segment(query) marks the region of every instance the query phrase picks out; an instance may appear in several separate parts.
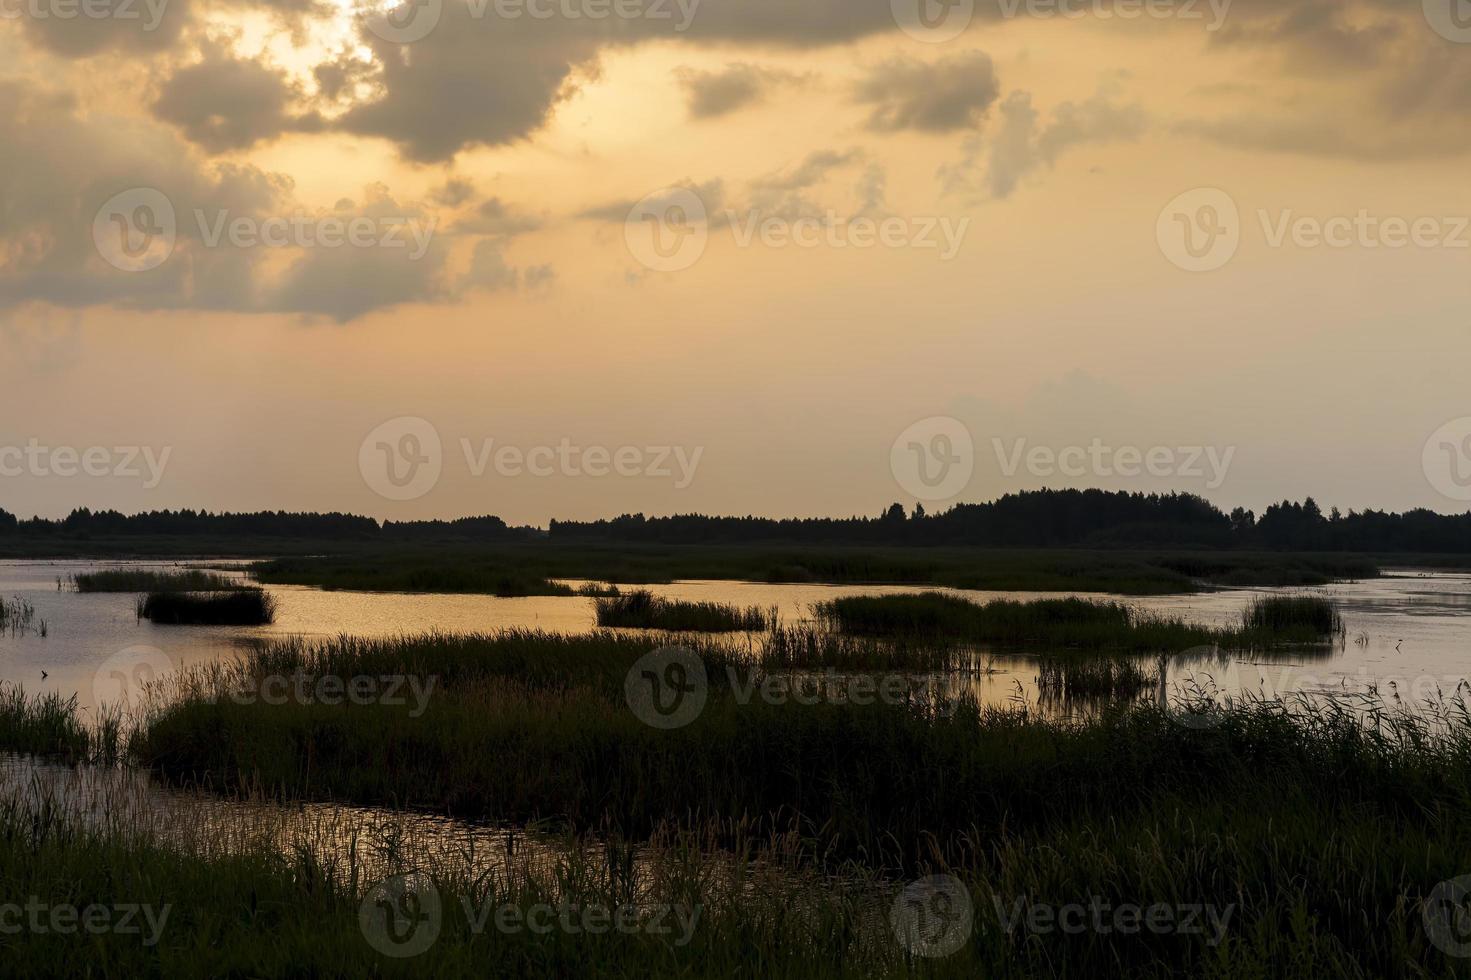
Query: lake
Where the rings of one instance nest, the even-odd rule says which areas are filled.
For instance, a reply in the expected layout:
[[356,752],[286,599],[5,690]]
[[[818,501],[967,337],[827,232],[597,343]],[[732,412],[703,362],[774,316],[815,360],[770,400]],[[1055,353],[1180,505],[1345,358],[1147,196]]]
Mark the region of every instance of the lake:
[[[113,698],[118,686],[108,665],[145,659],[159,668],[178,667],[233,656],[245,645],[265,637],[354,635],[387,636],[426,631],[492,631],[512,627],[578,634],[595,628],[592,600],[582,597],[501,598],[481,595],[333,592],[302,586],[268,586],[278,603],[277,622],[267,627],[160,626],[136,619],[133,594],[80,594],[58,588],[57,581],[80,572],[120,566],[177,570],[178,563],[0,560],[0,596],[25,598],[47,624],[48,636],[0,634],[0,681],[23,685],[27,692],[56,691],[89,707]],[[1466,642],[1471,618],[1471,574],[1400,570],[1382,577],[1306,590],[1232,589],[1187,595],[1132,597],[1089,594],[1213,625],[1233,622],[1254,597],[1277,592],[1314,592],[1332,597],[1340,606],[1346,626],[1345,640],[1328,651],[1272,657],[1269,663],[1242,657],[1175,657],[1168,673],[1171,683],[1207,682],[1226,690],[1364,692],[1374,685],[1383,697],[1409,704],[1442,690],[1449,694],[1471,671]],[[838,596],[921,591],[911,587],[684,581],[645,587],[665,597],[777,608],[784,622],[809,620],[812,604]],[[972,681],[984,700],[1000,704],[1018,695],[1035,698],[1035,656],[1049,652],[1041,649],[996,656],[993,672]],[[1041,593],[941,589],[976,600],[1042,597]],[[218,561],[195,561],[189,565],[229,565]]]

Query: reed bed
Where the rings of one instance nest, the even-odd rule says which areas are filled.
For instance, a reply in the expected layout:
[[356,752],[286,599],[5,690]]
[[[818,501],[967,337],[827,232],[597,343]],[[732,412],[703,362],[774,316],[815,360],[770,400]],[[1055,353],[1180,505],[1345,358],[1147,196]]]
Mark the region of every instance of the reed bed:
[[596,599],[596,623],[600,627],[630,627],[671,631],[718,632],[759,631],[775,627],[777,622],[777,610],[712,602],[690,602],[658,597],[646,590],[638,590],[629,593]]
[[1036,682],[1040,696],[1046,699],[1069,700],[1077,699],[1106,700],[1133,698],[1156,687],[1159,682],[1158,674],[1142,669],[1134,661],[1106,658],[1080,660],[1074,659],[1060,661],[1048,658],[1039,663]]
[[75,696],[64,697],[54,691],[30,695],[19,685],[0,683],[0,750],[57,758],[72,761],[116,761],[122,747],[123,715],[117,708],[105,707],[97,710],[91,723],[83,719]]
[[235,588],[228,591],[199,593],[181,592],[153,592],[139,597],[136,603],[136,613],[139,619],[147,619],[159,625],[267,625],[273,622],[276,614],[276,599],[259,588]]
[[1243,629],[1250,633],[1259,633],[1288,638],[1297,638],[1307,643],[1326,636],[1342,635],[1345,629],[1343,621],[1335,605],[1330,599],[1316,595],[1263,596],[1252,601],[1243,615]]
[[9,599],[0,599],[0,631],[22,636],[33,631],[43,638],[49,634],[49,625],[45,619],[37,617],[34,605],[22,597],[16,596]]
[[240,583],[235,579],[218,573],[195,569],[173,572],[127,569],[108,569],[96,572],[75,574],[69,581],[74,590],[81,593],[152,592],[193,592],[228,591],[240,588]]
[[[438,975],[503,974],[891,976],[1447,975],[1454,967],[1425,931],[1426,901],[1439,883],[1461,875],[1471,846],[1471,712],[1460,690],[1406,713],[1373,696],[1274,700],[1250,696],[1217,705],[1207,728],[1183,724],[1172,707],[1146,701],[1069,720],[1038,715],[1028,704],[988,708],[965,693],[928,700],[743,700],[738,668],[758,669],[763,655],[696,638],[708,678],[708,704],[683,728],[653,730],[623,701],[623,678],[650,643],[613,633],[567,638],[525,632],[500,636],[268,642],[240,661],[190,673],[141,720],[129,757],[174,781],[244,797],[377,803],[468,817],[527,822],[566,837],[570,855],[551,878],[445,871],[414,849],[380,845],[433,876],[447,910],[492,894],[505,903],[583,895],[701,903],[704,923],[686,947],[643,936],[620,942],[569,933],[474,934],[457,916],[412,967]],[[11,819],[0,805],[0,884],[17,894],[147,895],[173,901],[178,918],[167,948],[142,952],[106,938],[109,962],[253,975],[293,971],[374,975],[391,966],[363,943],[355,917],[367,883],[351,857],[368,846],[326,853],[294,844],[238,853],[96,836],[30,810]],[[1006,925],[1018,901],[1052,907],[1092,902],[1215,906],[1230,917],[1220,932],[1034,933]],[[923,963],[896,942],[888,918],[902,882],[931,872],[953,875],[970,893],[974,927],[953,955]],[[395,704],[247,700],[218,694],[277,670],[374,677],[424,671],[439,678],[423,713]],[[80,965],[81,947],[33,934],[0,942],[14,968]]]
[[930,592],[917,594],[845,597],[817,604],[815,611],[819,621],[829,628],[853,634],[877,637],[947,639],[953,642],[1045,647],[1049,652],[1060,649],[1140,653],[1173,652],[1204,646],[1247,649],[1294,643],[1327,641],[1343,629],[1335,611],[1328,621],[1317,614],[1321,599],[1310,599],[1313,614],[1282,607],[1276,599],[1262,600],[1267,612],[1256,618],[1249,612],[1242,629],[1224,629],[1189,623],[1181,618],[1142,613],[1123,603],[1070,598],[1023,601],[1001,599],[980,603],[942,593]]

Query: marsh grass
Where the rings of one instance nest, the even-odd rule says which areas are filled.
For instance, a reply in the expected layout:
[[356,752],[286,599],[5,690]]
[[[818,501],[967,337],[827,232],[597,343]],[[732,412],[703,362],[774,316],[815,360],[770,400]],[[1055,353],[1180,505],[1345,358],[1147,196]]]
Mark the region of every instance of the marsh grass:
[[[1170,652],[1205,646],[1246,649],[1284,644],[1328,641],[1343,628],[1328,603],[1329,619],[1321,616],[1317,606],[1327,600],[1312,599],[1313,614],[1280,607],[1276,599],[1266,601],[1269,613],[1258,618],[1249,616],[1241,629],[1222,629],[1189,623],[1181,618],[1141,612],[1123,603],[1070,598],[1023,601],[999,599],[981,603],[941,593],[845,597],[817,604],[814,608],[818,620],[830,629],[872,637],[946,639],[955,642],[1081,650],[1131,652]],[[1337,630],[1323,628],[1337,623]]]
[[266,625],[275,621],[276,599],[260,588],[236,588],[229,591],[201,593],[175,592],[154,592],[139,597],[136,603],[136,613],[139,619],[147,619],[159,625]]
[[310,585],[325,589],[417,593],[487,594],[502,597],[547,596],[572,596],[576,594],[570,586],[527,568],[523,563],[497,558],[441,555],[430,557],[391,556],[382,558],[324,559],[304,558],[282,559],[252,565],[252,574],[261,583]]
[[75,591],[84,593],[145,592],[188,592],[227,591],[239,589],[239,582],[221,574],[194,569],[177,572],[125,569],[110,569],[101,571],[74,575],[70,581]]
[[597,599],[595,608],[597,625],[604,628],[627,627],[675,631],[713,632],[761,631],[776,626],[778,610],[711,602],[691,602],[657,597],[645,589]]
[[76,696],[64,697],[53,691],[29,696],[21,686],[0,683],[0,750],[78,761],[112,762],[118,758],[122,747],[123,715],[118,709],[100,708],[90,725],[81,717]]
[[1342,635],[1345,629],[1343,621],[1334,603],[1325,597],[1313,595],[1263,596],[1253,600],[1243,614],[1243,629],[1249,633],[1264,634],[1286,638],[1298,638],[1306,642],[1332,635]]
[[[623,675],[649,644],[608,633],[579,637],[519,635],[266,643],[245,659],[193,674],[146,721],[133,757],[180,781],[296,799],[376,802],[446,813],[537,822],[576,843],[552,876],[458,875],[397,847],[404,865],[431,869],[447,910],[490,893],[507,902],[570,894],[701,901],[706,923],[685,949],[644,936],[623,942],[580,935],[472,934],[456,914],[413,969],[437,975],[577,975],[974,976],[1173,976],[1443,975],[1455,972],[1425,934],[1423,904],[1438,883],[1462,874],[1471,845],[1471,712],[1459,693],[1401,712],[1372,696],[1275,700],[1246,696],[1221,705],[1209,728],[1192,728],[1150,701],[1069,720],[1039,716],[1029,706],[985,707],[964,694],[938,703],[740,703],[722,668],[753,663],[695,637],[709,661],[709,704],[689,726],[658,732],[636,720],[622,699]],[[54,818],[0,812],[0,881],[16,894],[85,894],[101,900],[172,900],[179,917],[165,949],[145,951],[104,940],[119,970],[135,961],[221,974],[380,973],[387,969],[354,930],[365,882],[352,862],[369,844],[328,855],[298,847],[223,853],[85,835]],[[243,704],[211,694],[258,672],[298,669],[357,675],[424,670],[440,674],[439,694],[420,718],[392,705]],[[1218,946],[1197,935],[1008,932],[996,910],[1091,901],[1218,905],[1233,913]],[[942,871],[967,883],[976,913],[973,935],[954,956],[922,964],[893,943],[887,917],[903,880]],[[14,969],[82,965],[81,946],[33,935],[0,939]],[[872,888],[858,896],[802,876],[816,868]]]
[[44,637],[48,634],[49,626],[43,618],[38,621],[34,606],[30,601],[18,596],[7,599],[0,599],[0,632],[8,632],[14,635],[24,635],[28,632],[34,630]]
[[1143,669],[1132,660],[1106,658],[1057,660],[1048,658],[1039,662],[1036,680],[1039,696],[1045,699],[1068,701],[1073,699],[1108,700],[1134,698],[1156,687],[1159,679],[1157,674]]

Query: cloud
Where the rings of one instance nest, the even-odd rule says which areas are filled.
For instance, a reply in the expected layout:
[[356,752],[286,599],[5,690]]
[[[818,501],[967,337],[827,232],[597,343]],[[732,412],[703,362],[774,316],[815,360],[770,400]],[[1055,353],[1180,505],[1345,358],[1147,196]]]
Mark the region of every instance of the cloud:
[[[296,313],[327,316],[340,322],[401,303],[455,297],[447,282],[448,236],[432,236],[421,250],[412,243],[393,248],[375,238],[373,246],[333,246],[292,236],[278,247],[234,236],[237,222],[258,231],[269,218],[284,230],[297,220],[314,229],[324,219],[367,222],[377,235],[395,222],[412,220],[429,226],[434,215],[416,206],[398,204],[380,188],[370,188],[361,207],[345,201],[333,212],[313,211],[296,199],[290,178],[254,167],[203,161],[168,128],[148,119],[82,114],[73,97],[0,80],[0,180],[0,310],[40,301],[63,309],[107,305],[136,309]],[[110,227],[108,201],[141,188],[163,197],[177,238],[161,264],[145,271],[126,271],[107,262],[102,247],[125,230]],[[165,213],[148,212],[149,228],[169,226]]]
[[153,108],[156,117],[179,126],[187,138],[213,153],[245,149],[289,131],[320,131],[324,125],[321,117],[313,113],[298,115],[289,110],[301,95],[281,71],[259,60],[236,58],[217,44],[206,44],[202,61],[179,69],[163,83],[161,93]]
[[693,192],[705,209],[707,214],[713,214],[725,201],[724,182],[716,178],[700,184],[688,179],[654,192],[647,198],[620,200],[582,210],[575,216],[587,220],[622,224],[627,221],[634,208],[641,205],[650,213],[664,212],[673,207],[681,206],[686,192]]
[[470,216],[456,223],[455,232],[508,237],[517,235],[540,228],[542,223],[539,219],[524,214],[498,197],[492,197],[480,203]]
[[856,88],[855,97],[859,103],[873,106],[867,121],[868,128],[878,131],[908,130],[937,133],[977,128],[999,95],[999,85],[992,60],[982,52],[970,52],[927,63],[907,56],[887,61],[872,69]]
[[691,117],[703,119],[719,117],[764,100],[774,87],[796,81],[800,76],[787,72],[744,63],[732,63],[719,70],[705,71],[683,66],[675,70],[676,77],[686,91]]
[[1079,145],[1138,139],[1149,125],[1148,115],[1140,105],[1119,103],[1112,84],[1103,86],[1095,95],[1080,103],[1066,102],[1059,105],[1046,125],[1041,124],[1041,115],[1033,106],[1031,93],[1020,90],[1012,92],[999,104],[999,125],[984,138],[977,136],[967,141],[962,161],[941,168],[940,177],[947,193],[962,193],[972,191],[982,155],[986,158],[984,185],[991,198],[1009,197],[1024,177],[1042,167],[1051,167],[1063,153]]

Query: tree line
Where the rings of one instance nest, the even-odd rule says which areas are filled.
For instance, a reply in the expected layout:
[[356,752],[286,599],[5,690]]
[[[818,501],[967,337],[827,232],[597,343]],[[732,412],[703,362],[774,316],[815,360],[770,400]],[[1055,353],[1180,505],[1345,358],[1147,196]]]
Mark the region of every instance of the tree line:
[[1374,510],[1324,513],[1311,497],[1299,502],[1285,500],[1267,507],[1260,516],[1241,507],[1226,513],[1200,496],[1182,493],[1150,494],[1093,490],[1028,490],[985,503],[959,504],[932,514],[917,505],[909,513],[897,502],[878,515],[841,518],[782,518],[709,516],[696,514],[655,517],[633,514],[595,521],[552,521],[548,530],[512,526],[492,515],[445,521],[379,522],[369,517],[340,513],[157,511],[128,515],[111,510],[77,509],[63,519],[21,519],[0,508],[0,536],[83,539],[170,536],[222,540],[243,537],[382,544],[447,541],[477,543],[540,541],[568,544],[736,545],[771,544],[1049,548],[1169,547],[1173,548],[1452,553],[1471,553],[1471,512],[1449,516],[1418,508],[1401,514]]

